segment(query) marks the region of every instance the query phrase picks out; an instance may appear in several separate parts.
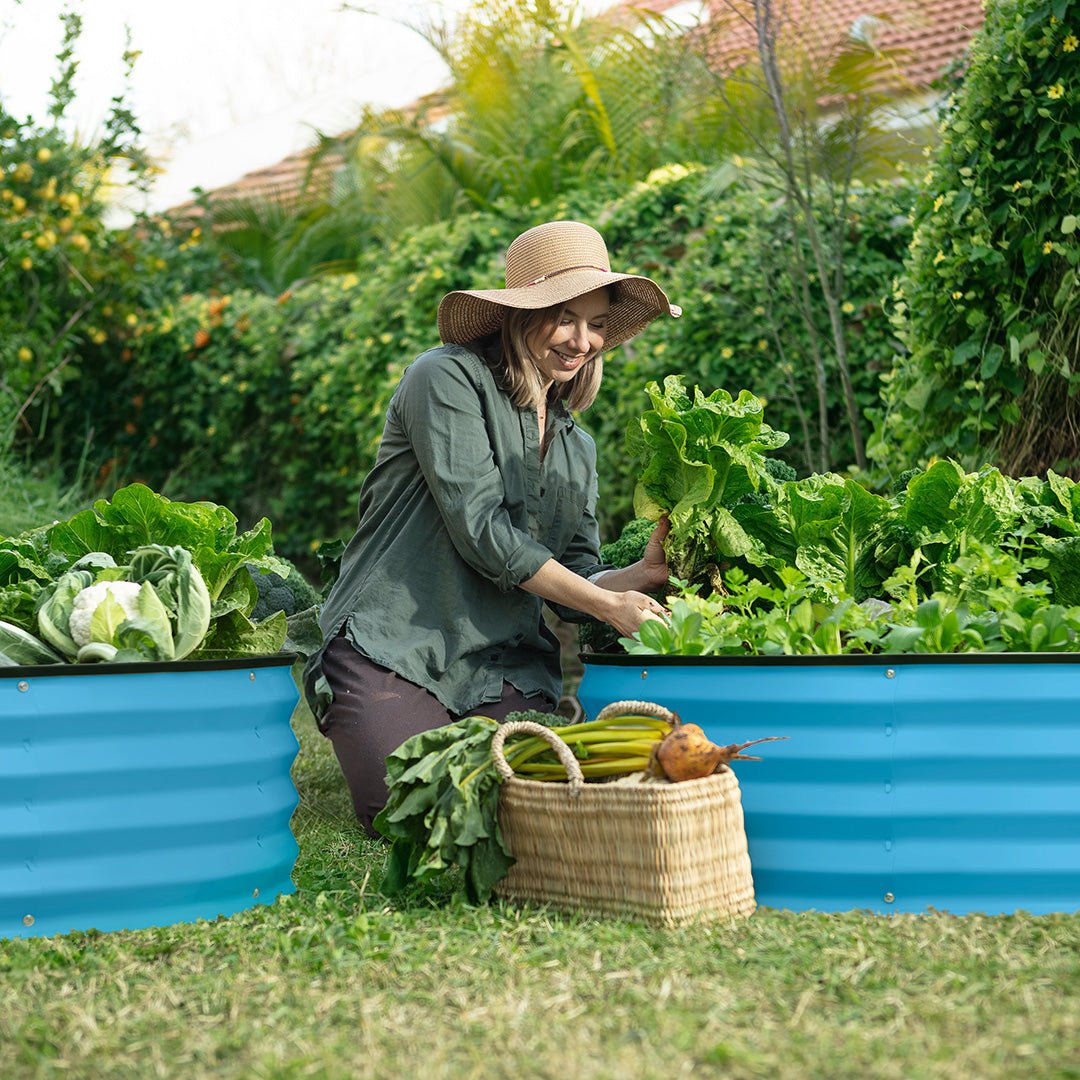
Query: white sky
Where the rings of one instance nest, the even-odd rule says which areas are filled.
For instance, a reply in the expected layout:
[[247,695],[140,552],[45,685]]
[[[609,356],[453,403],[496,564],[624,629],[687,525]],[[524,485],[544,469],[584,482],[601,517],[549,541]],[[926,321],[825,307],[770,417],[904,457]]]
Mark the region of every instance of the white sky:
[[[335,134],[348,129],[362,105],[401,106],[442,85],[446,72],[437,56],[418,34],[402,25],[460,12],[469,0],[355,0],[374,14],[345,10],[338,0],[67,0],[84,19],[78,50],[77,97],[69,112],[78,134],[86,139],[102,126],[113,96],[123,91],[124,25],[131,26],[134,48],[141,50],[128,100],[143,130],[145,143],[166,170],[149,196],[148,210],[164,209],[185,202],[195,184],[211,190],[312,144],[316,127]],[[0,96],[13,115],[44,117],[62,34],[59,18],[65,0],[0,0]],[[597,0],[583,6],[592,12],[608,6],[612,0]]]

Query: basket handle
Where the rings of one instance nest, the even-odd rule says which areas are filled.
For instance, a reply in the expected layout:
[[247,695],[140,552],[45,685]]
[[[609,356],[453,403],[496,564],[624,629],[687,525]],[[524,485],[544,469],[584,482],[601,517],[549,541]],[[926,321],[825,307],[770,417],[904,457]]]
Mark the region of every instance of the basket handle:
[[500,724],[493,736],[491,750],[496,770],[502,780],[507,781],[514,777],[513,771],[507,763],[503,747],[505,741],[508,736],[521,732],[540,736],[552,746],[561,764],[566,768],[572,792],[576,793],[585,780],[577,759],[568,745],[552,730],[540,724],[530,721],[512,721]]
[[607,705],[600,711],[594,719],[598,721],[621,715],[649,715],[668,722],[674,727],[680,726],[682,722],[678,714],[663,706],[651,702],[636,700],[622,700]]

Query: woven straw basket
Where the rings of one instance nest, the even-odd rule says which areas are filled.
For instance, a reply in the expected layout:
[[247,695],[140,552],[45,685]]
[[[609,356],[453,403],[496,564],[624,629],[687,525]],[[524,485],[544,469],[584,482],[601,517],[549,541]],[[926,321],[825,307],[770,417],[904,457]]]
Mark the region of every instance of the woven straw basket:
[[[738,782],[730,768],[704,778],[676,783],[635,784],[585,783],[573,751],[549,729],[530,722],[509,722],[497,729],[491,750],[502,780],[498,819],[503,838],[516,861],[494,890],[505,899],[546,903],[559,908],[620,916],[666,927],[749,915],[756,905]],[[544,736],[552,745],[568,772],[569,783],[541,782],[514,776],[501,749],[507,736],[519,731]],[[624,701],[607,706],[597,717],[650,714],[678,724],[675,714],[650,702]]]

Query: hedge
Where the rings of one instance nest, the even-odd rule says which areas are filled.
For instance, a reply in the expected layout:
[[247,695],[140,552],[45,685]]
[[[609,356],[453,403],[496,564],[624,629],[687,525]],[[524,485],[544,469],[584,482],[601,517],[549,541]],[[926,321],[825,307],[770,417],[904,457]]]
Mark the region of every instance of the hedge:
[[[769,401],[771,422],[792,432],[790,459],[798,468],[805,464],[796,405],[813,394],[800,321],[781,295],[762,296],[761,263],[780,237],[779,208],[747,184],[736,183],[719,196],[703,171],[675,165],[658,171],[627,194],[491,214],[476,213],[413,232],[390,249],[365,253],[354,273],[317,280],[275,299],[259,294],[190,295],[165,305],[140,324],[140,335],[99,352],[61,399],[66,425],[92,427],[105,473],[117,480],[139,479],[177,499],[207,498],[229,505],[242,517],[267,514],[274,523],[277,549],[294,558],[352,530],[360,484],[374,460],[386,404],[406,364],[436,341],[435,314],[440,297],[450,289],[490,287],[501,282],[504,248],[523,228],[554,217],[577,217],[597,225],[606,236],[616,268],[653,274],[685,312],[682,319],[657,321],[641,338],[608,357],[601,397],[581,421],[599,440],[604,535],[613,535],[630,514],[634,467],[623,451],[623,432],[644,406],[643,384],[670,372],[683,372],[704,387],[750,388]],[[906,186],[857,188],[849,222],[849,330],[860,399],[867,412],[876,408],[879,373],[891,363],[894,346],[882,306],[911,234],[906,214],[913,193]],[[838,392],[831,401],[838,444],[846,424]],[[788,369],[778,364],[768,325],[784,340]]]

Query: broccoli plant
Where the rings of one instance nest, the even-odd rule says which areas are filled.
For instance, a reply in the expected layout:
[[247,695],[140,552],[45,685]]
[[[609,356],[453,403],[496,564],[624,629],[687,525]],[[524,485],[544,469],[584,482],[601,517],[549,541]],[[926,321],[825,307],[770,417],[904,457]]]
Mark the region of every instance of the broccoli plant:
[[307,580],[296,566],[283,559],[290,566],[286,577],[273,572],[261,572],[250,564],[247,568],[254,581],[259,597],[251,616],[256,623],[280,611],[284,612],[286,616],[293,616],[320,605],[323,597]]

